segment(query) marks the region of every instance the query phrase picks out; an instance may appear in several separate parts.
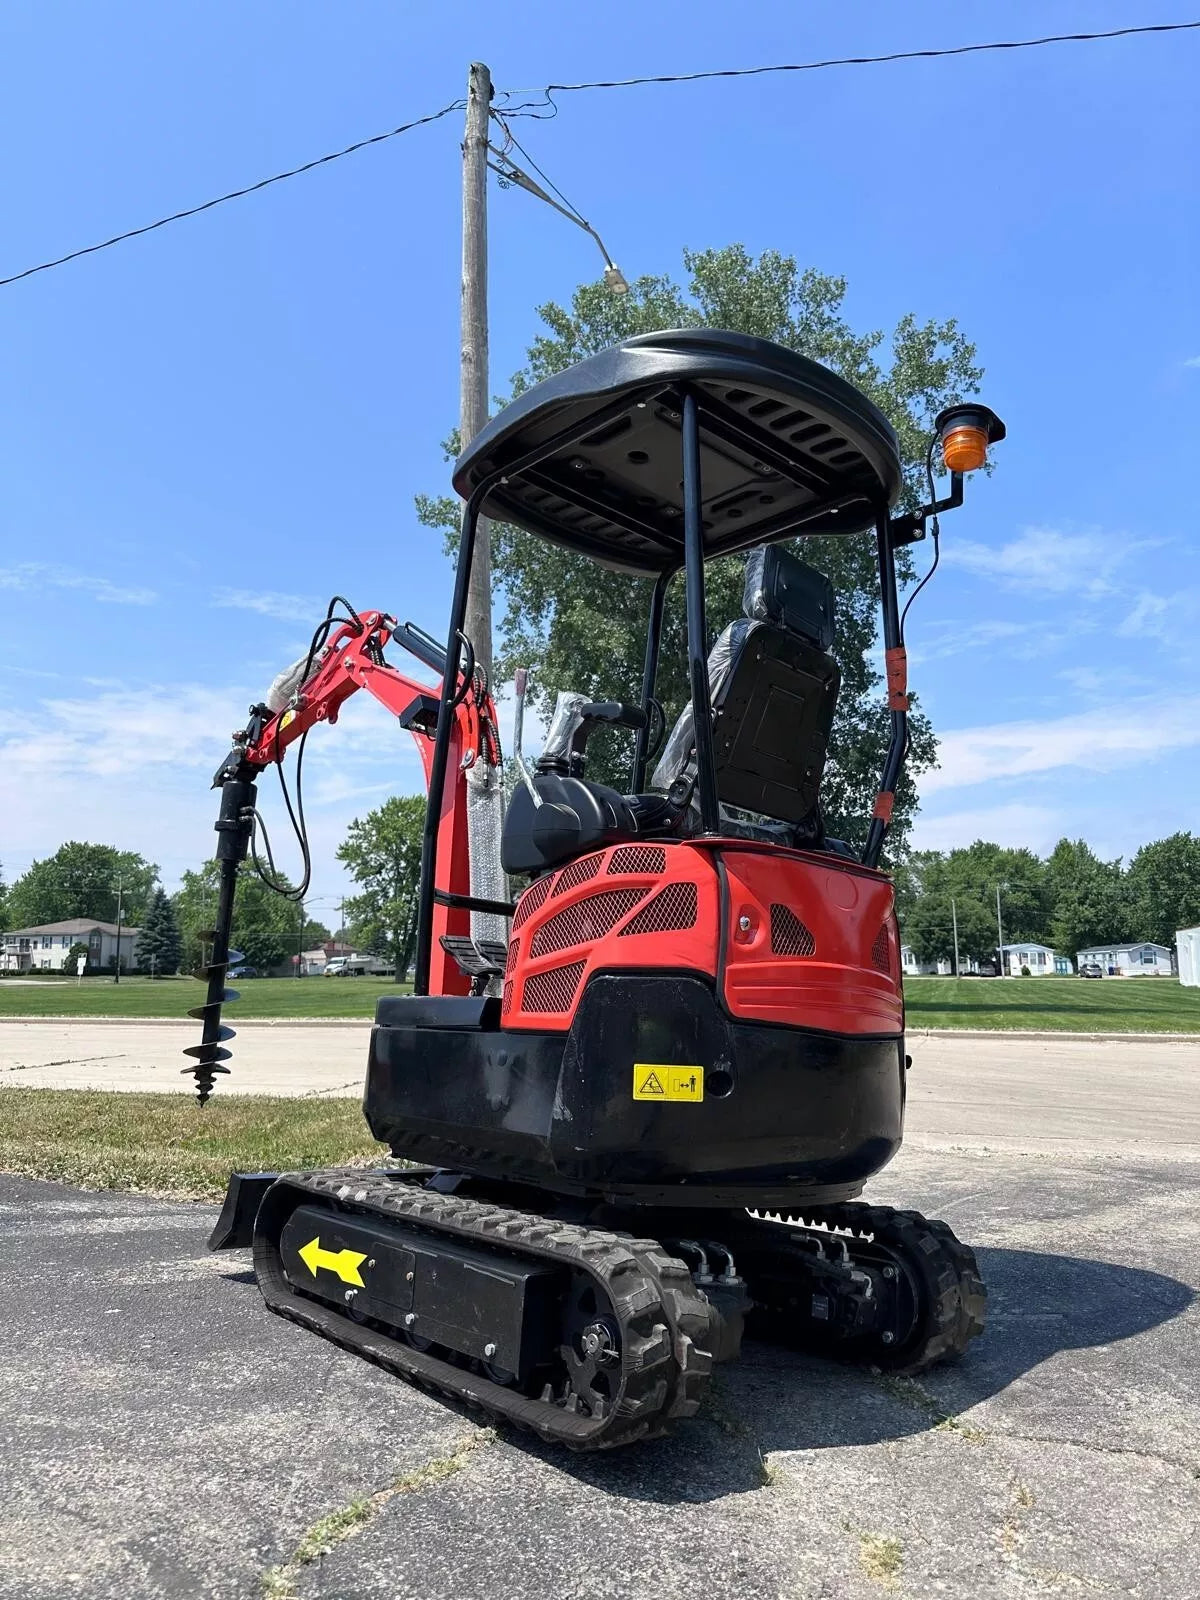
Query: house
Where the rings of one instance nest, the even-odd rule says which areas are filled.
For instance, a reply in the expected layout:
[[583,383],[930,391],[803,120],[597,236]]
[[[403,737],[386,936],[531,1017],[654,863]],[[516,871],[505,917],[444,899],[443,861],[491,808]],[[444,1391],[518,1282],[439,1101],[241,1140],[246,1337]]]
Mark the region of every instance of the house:
[[1177,965],[1180,982],[1182,986],[1200,987],[1200,927],[1178,930],[1176,935]]
[[[0,972],[18,972],[43,970],[62,971],[71,946],[80,943],[88,946],[87,967],[91,969],[114,968],[118,933],[116,925],[89,918],[75,918],[39,926],[14,930],[0,935]],[[120,963],[123,971],[133,968],[139,929],[122,926],[120,933]]]
[[1023,975],[1023,969],[1027,969],[1030,976],[1071,975],[1072,967],[1069,958],[1056,956],[1052,948],[1036,942],[1003,945],[1004,970],[1009,975]]
[[[945,956],[934,960],[918,959],[910,946],[901,944],[902,973],[906,976],[928,975],[953,976],[953,961]],[[972,957],[962,956],[960,960],[960,974],[977,974],[980,969],[980,963]]]
[[1169,948],[1152,943],[1125,944],[1115,943],[1077,952],[1077,961],[1081,967],[1086,964],[1099,965],[1106,976],[1170,976],[1173,971],[1172,955]]

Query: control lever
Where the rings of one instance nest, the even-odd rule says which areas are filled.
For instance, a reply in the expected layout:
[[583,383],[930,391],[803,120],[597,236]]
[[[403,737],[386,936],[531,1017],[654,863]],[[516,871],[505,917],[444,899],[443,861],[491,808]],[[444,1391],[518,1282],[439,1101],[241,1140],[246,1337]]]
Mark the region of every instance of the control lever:
[[525,762],[522,749],[524,708],[528,676],[527,668],[517,668],[514,679],[514,696],[515,702],[513,756],[517,769],[529,793],[535,808],[540,808],[543,804],[543,799]]

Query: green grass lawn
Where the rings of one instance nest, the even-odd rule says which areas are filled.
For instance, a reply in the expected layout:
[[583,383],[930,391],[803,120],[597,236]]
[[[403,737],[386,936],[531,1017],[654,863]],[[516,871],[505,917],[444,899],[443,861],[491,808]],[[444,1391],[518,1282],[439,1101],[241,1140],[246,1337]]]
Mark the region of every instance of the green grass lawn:
[[1085,1032],[1200,1032],[1200,989],[1183,989],[1176,979],[1158,978],[1087,980],[1071,977],[1036,978],[988,979],[914,978],[905,983],[907,1023],[910,1028],[951,1028],[1059,1030]]
[[0,1171],[68,1183],[88,1189],[113,1189],[220,1200],[231,1170],[287,1170],[342,1165],[385,1165],[389,1151],[370,1138],[358,1101],[301,1099],[230,1095],[201,1109],[189,1096],[100,1091],[0,1088]]
[[[117,985],[109,978],[39,980],[21,983],[0,979],[0,1019],[9,1016],[185,1017],[188,1009],[204,1002],[205,984],[190,977],[157,980],[125,975]],[[372,1018],[380,994],[405,992],[411,987],[386,978],[239,979],[232,983],[242,998],[230,1004],[230,1019],[235,1019],[321,1017]]]
[[[1200,990],[1182,989],[1175,979],[1092,980],[1049,978],[1005,979],[910,978],[905,989],[909,1023],[911,1027],[1057,1030],[1091,1032],[1200,1032]],[[116,985],[109,979],[46,981],[24,984],[0,981],[0,1016],[66,1016],[180,1017],[203,1000],[204,984],[190,978],[157,980],[130,976]],[[388,979],[324,979],[320,978],[244,980],[238,985],[242,999],[229,1004],[230,1025],[240,1020],[313,1017],[371,1019],[378,996],[408,990]]]

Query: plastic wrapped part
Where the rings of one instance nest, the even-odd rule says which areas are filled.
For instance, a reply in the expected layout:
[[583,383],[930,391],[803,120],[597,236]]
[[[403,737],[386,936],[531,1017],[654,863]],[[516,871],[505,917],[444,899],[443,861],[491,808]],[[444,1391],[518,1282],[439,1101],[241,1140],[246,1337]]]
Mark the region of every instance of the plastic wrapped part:
[[[279,712],[287,705],[305,680],[305,670],[308,660],[308,653],[276,676],[272,682],[265,698],[265,703],[272,712]],[[314,673],[323,659],[323,651],[313,661]]]
[[825,575],[777,545],[765,545],[752,550],[746,562],[743,612],[748,619],[771,622],[798,634],[827,652],[832,648],[835,635],[835,598],[833,585]]
[[539,762],[539,767],[544,763],[561,763],[565,769],[568,762],[572,738],[582,722],[581,707],[591,703],[589,696],[571,691],[559,691]]
[[[694,721],[690,700],[675,723],[650,781],[651,789],[665,794],[677,778],[683,774],[694,754]],[[719,690],[723,687],[748,636],[758,624],[752,621],[739,619],[729,624],[718,637],[709,654],[708,665],[710,695],[715,704]]]
[[[500,846],[504,815],[503,770],[480,759],[466,772],[468,841],[470,869],[470,892],[474,897],[504,902],[510,899],[509,880],[501,867]],[[492,940],[506,945],[509,934],[508,919],[498,914],[472,910],[471,915],[471,936],[477,942]],[[487,993],[499,994],[501,978],[489,981]]]

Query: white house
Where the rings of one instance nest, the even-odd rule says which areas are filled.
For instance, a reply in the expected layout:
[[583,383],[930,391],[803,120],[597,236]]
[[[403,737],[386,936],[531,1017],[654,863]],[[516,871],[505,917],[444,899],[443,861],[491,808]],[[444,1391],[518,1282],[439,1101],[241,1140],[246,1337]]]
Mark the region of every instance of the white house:
[[1077,952],[1077,961],[1081,967],[1086,964],[1099,965],[1106,976],[1171,976],[1173,969],[1171,951],[1166,947],[1147,942],[1139,944],[1121,944],[1115,943]]
[[[910,946],[902,944],[901,949],[902,972],[907,976],[928,975],[953,976],[953,961],[945,957],[934,960],[919,960]],[[963,956],[959,962],[962,974],[976,974],[979,970],[979,963],[973,958]]]
[[1180,983],[1184,986],[1200,987],[1200,926],[1176,931],[1177,964]]
[[[117,926],[88,918],[76,918],[49,924],[14,930],[0,935],[0,971],[19,972],[34,970],[62,971],[71,946],[81,942],[88,947],[88,969],[114,967],[117,946]],[[120,934],[120,962],[123,972],[133,967],[139,929],[122,926]]]
[[1056,956],[1052,948],[1036,942],[1003,945],[1004,970],[1011,975],[1022,975],[1022,971],[1027,968],[1030,976],[1062,976],[1071,974],[1072,966],[1068,958]]

